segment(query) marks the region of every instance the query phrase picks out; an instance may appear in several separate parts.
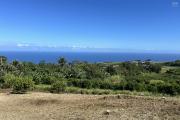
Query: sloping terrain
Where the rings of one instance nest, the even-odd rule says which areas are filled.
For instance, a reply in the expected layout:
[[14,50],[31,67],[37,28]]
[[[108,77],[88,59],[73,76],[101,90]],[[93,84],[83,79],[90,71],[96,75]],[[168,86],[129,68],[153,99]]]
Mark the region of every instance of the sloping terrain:
[[180,120],[180,102],[179,98],[166,98],[131,96],[123,95],[109,96],[111,95],[106,96],[102,95],[103,96],[72,94],[60,94],[42,93],[36,92],[38,93],[33,93],[18,95],[14,94],[0,93],[0,120],[121,120],[160,120]]

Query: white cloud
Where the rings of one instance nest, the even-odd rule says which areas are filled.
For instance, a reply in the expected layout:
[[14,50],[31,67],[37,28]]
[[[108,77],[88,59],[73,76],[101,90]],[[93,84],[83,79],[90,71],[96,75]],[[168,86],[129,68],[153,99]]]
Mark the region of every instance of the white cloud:
[[17,45],[15,46],[20,47],[25,47],[38,48],[46,48],[44,47],[49,48],[56,48],[58,46],[54,45],[43,45],[31,43],[17,43]]
[[[47,47],[49,48],[57,48],[58,46],[55,45],[48,45]],[[45,46],[46,47],[46,46]]]
[[74,45],[72,46],[70,46],[70,48],[75,49],[83,49],[94,48],[92,47],[86,46]]
[[19,43],[18,42],[17,47],[29,47],[31,45],[27,44],[23,44]]
[[17,42],[16,47],[22,48],[33,49],[50,49],[50,50],[65,49],[77,50],[86,49],[94,49],[95,47],[86,46],[80,45],[65,46],[60,46],[52,44],[46,45],[39,44],[29,43],[18,43]]
[[179,7],[179,2],[177,1],[173,1],[172,3],[172,7]]
[[150,48],[146,49],[143,50],[147,51],[155,51],[157,50],[153,48]]

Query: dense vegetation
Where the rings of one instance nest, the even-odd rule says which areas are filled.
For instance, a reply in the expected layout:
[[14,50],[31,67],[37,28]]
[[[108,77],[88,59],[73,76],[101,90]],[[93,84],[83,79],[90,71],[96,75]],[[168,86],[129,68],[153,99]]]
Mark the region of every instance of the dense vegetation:
[[[3,56],[0,56],[0,88],[12,88],[13,92],[18,93],[22,93],[34,88],[34,86],[42,85],[43,86],[49,85],[51,86],[49,90],[52,92],[63,92],[70,88],[76,87],[80,88],[93,89],[118,90],[125,90],[142,92],[146,91],[154,93],[159,93],[173,95],[180,95],[180,74],[179,61],[162,63],[154,63],[148,60],[146,61],[134,61],[114,63],[91,63],[79,61],[67,62],[66,58],[61,58],[55,63],[46,63],[45,61],[41,61],[37,64],[30,62],[22,62],[15,60],[9,63],[7,62],[7,58]],[[172,67],[166,67],[167,66],[174,66]]]
[[173,62],[165,62],[164,64],[168,66],[179,66],[180,68],[180,60],[177,60]]

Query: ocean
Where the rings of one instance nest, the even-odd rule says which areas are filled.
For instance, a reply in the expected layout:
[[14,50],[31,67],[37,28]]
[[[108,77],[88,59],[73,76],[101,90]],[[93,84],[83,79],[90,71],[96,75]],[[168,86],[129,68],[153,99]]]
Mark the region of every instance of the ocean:
[[64,57],[70,62],[74,60],[84,61],[91,62],[120,62],[124,61],[141,60],[145,60],[150,59],[153,61],[160,62],[169,61],[180,60],[180,54],[164,54],[146,53],[94,53],[96,52],[92,53],[88,52],[87,53],[81,52],[0,52],[0,56],[5,56],[7,57],[9,62],[14,61],[12,60],[25,61],[37,63],[42,60],[44,60],[47,62],[49,62],[56,63],[59,57]]

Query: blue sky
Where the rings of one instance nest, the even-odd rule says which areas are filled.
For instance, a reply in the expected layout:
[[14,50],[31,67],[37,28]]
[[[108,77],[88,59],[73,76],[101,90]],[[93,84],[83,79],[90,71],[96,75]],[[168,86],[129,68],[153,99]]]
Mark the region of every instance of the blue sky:
[[18,50],[22,51],[29,50],[44,51],[42,50],[51,51],[71,50],[78,51],[97,51],[132,52],[130,51],[144,52],[148,51],[153,52],[173,52],[180,53],[180,0],[0,0],[0,50]]

